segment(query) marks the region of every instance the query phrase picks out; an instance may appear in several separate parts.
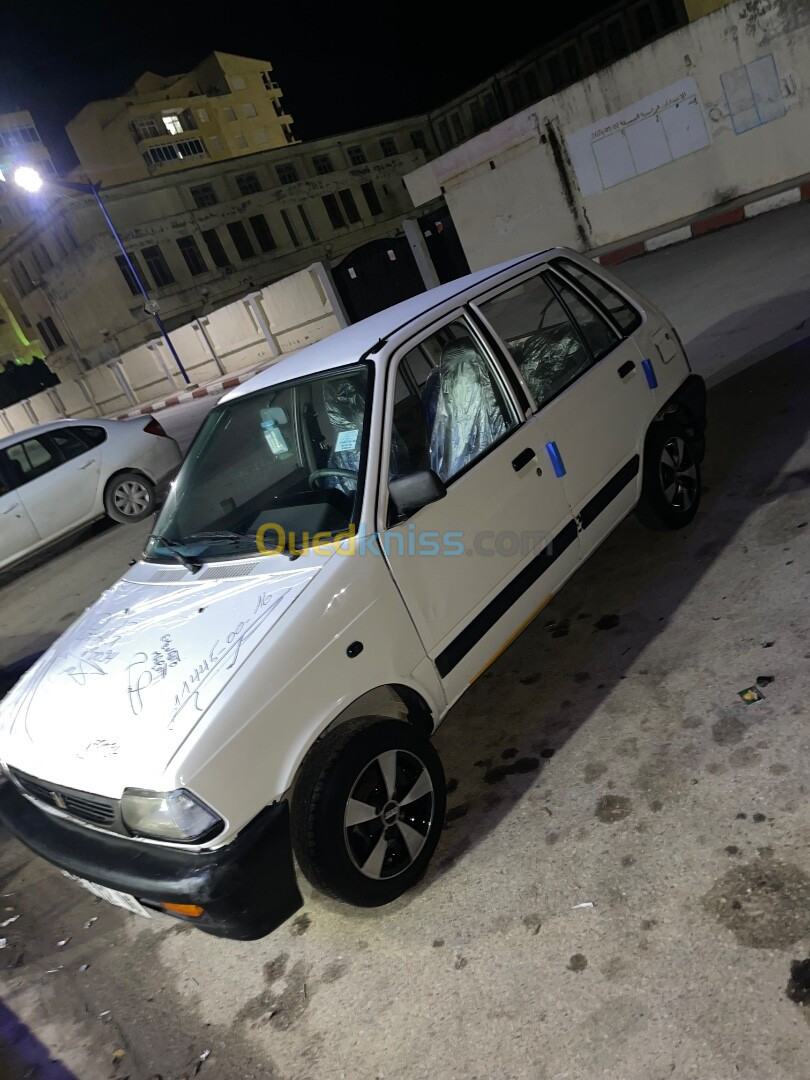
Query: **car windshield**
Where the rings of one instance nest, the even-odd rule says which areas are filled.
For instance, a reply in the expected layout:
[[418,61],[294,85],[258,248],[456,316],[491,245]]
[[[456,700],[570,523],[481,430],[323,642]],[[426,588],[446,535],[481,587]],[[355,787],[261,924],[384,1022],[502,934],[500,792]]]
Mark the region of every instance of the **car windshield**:
[[360,510],[364,436],[370,404],[369,369],[366,364],[333,371],[261,390],[213,409],[193,443],[145,548],[147,558],[172,559],[194,563],[278,549],[293,553],[313,543],[320,543],[356,524]]

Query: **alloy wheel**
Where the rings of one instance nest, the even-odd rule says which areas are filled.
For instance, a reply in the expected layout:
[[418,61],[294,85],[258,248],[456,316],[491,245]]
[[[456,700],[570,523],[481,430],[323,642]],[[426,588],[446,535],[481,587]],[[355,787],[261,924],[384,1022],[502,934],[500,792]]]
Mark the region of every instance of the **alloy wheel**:
[[698,475],[697,466],[689,444],[682,436],[674,435],[666,441],[663,447],[659,464],[659,473],[662,493],[667,502],[676,510],[686,512],[691,508],[698,494]]
[[143,483],[131,479],[125,481],[116,487],[113,498],[116,509],[123,515],[127,517],[136,517],[148,509],[150,502],[150,492]]

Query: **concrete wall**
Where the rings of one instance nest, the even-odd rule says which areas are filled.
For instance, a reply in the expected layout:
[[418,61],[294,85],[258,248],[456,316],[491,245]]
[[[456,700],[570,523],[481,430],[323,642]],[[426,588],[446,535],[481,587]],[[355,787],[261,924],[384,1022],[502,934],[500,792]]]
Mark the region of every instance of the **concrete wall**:
[[477,268],[533,250],[564,243],[586,251],[658,227],[740,196],[810,172],[810,0],[734,2],[636,52],[630,57],[516,115],[406,176],[406,184],[416,206],[444,193],[472,268]]
[[[172,331],[170,337],[194,385],[275,360],[346,326],[345,316],[336,304],[330,277],[323,264],[318,263]],[[186,386],[164,341],[158,338],[111,358],[108,362],[83,373],[76,364],[64,367],[60,373],[62,382],[56,387],[0,412],[0,437],[61,416],[80,417],[116,415],[137,405],[168,397]]]

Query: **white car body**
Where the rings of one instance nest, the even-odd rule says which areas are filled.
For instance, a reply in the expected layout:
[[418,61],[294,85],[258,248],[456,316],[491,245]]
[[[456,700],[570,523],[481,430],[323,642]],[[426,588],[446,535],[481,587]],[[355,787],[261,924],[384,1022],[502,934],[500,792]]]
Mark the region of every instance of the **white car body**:
[[[0,571],[105,515],[105,491],[114,477],[125,472],[135,472],[143,476],[157,489],[179,468],[181,453],[173,439],[148,433],[144,429],[152,422],[149,416],[141,420],[119,421],[95,419],[54,421],[0,439]],[[22,462],[31,473],[23,473]]]
[[[589,260],[562,248],[487,269],[413,298],[289,356],[228,395],[219,408],[286,381],[367,361],[374,369],[360,529],[368,535],[407,537],[415,521],[422,532],[475,534],[489,554],[416,558],[392,544],[387,554],[347,555],[352,541],[340,539],[291,561],[282,555],[211,559],[197,573],[168,559],[141,561],[101,596],[23,677],[0,705],[0,759],[7,771],[68,792],[92,793],[117,805],[126,787],[161,793],[184,789],[215,810],[223,825],[213,840],[189,845],[128,836],[114,840],[131,852],[182,852],[182,859],[226,857],[264,811],[287,800],[303,761],[322,735],[349,718],[370,713],[413,720],[432,732],[463,693],[639,501],[645,436],[655,418],[676,407],[679,395],[706,404],[701,379],[692,375],[676,335],[663,315],[628,289],[612,282],[639,318],[608,352],[541,408],[480,306],[489,299],[541,273],[563,276],[573,264],[606,278]],[[495,371],[516,427],[447,486],[447,495],[398,525],[388,526],[388,463],[397,363],[414,345],[450,319],[463,320]],[[129,878],[66,856],[26,835],[26,826],[10,822],[16,834],[68,870],[107,886],[136,891]],[[105,830],[73,816],[28,785],[25,795],[49,819],[69,821],[81,845],[104,844]],[[496,550],[502,531],[544,538],[530,550]],[[212,932],[257,937],[290,913],[289,906],[256,933],[204,926]],[[575,281],[562,277],[569,293],[579,291]]]

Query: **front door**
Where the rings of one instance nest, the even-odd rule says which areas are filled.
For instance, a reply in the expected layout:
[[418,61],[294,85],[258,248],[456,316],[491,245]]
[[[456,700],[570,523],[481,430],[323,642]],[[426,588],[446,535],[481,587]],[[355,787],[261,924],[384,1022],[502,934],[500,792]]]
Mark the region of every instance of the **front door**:
[[5,450],[12,467],[20,478],[19,494],[41,538],[48,541],[70,530],[91,515],[97,493],[100,464],[100,450],[89,450],[75,433],[60,430],[57,434],[63,441],[68,440],[76,455],[67,462],[62,450],[49,433],[24,439]]
[[449,700],[454,701],[544,604],[578,563],[578,542],[563,484],[541,459],[546,438],[538,416],[527,422],[520,415],[501,369],[467,316],[460,312],[424,332],[397,355],[389,373],[386,443],[391,449],[386,480],[431,467],[447,484],[447,496],[401,521],[387,498],[387,482],[383,483],[379,541],[428,655],[434,660]]
[[36,530],[16,490],[9,490],[9,484],[3,479],[2,464],[0,462],[0,567],[33,548],[39,540]]
[[543,460],[564,482],[571,507],[579,521],[583,557],[590,553],[636,504],[640,482],[640,453],[646,427],[654,410],[654,400],[641,363],[641,356],[632,338],[622,338],[615,327],[560,275],[548,270],[534,273],[480,302],[480,312],[508,347],[537,403],[548,438]]

